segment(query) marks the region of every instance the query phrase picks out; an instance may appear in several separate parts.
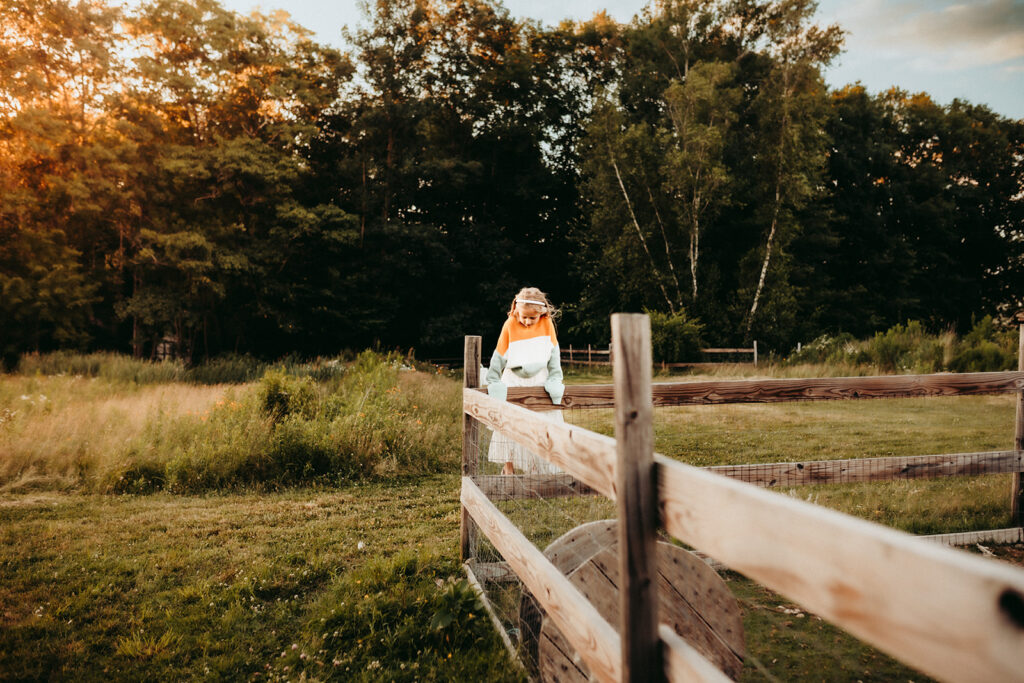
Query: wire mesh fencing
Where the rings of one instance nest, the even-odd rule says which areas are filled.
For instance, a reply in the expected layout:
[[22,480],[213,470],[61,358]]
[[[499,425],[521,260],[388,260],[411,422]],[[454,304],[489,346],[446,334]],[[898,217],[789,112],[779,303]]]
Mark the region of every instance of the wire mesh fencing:
[[[476,441],[470,445],[477,472],[473,480],[501,512],[567,576],[587,553],[607,546],[613,536],[616,508],[614,502],[596,493],[574,478],[508,438],[481,426]],[[469,565],[485,594],[508,640],[531,676],[540,672],[543,634],[551,625],[545,625],[543,611],[494,545],[480,532],[471,535]],[[546,414],[550,419],[574,421],[556,410]],[[610,525],[599,524],[604,520],[610,521]]]
[[[850,424],[861,418],[877,420],[878,412],[863,414],[852,401],[825,407],[801,408],[797,405],[664,407],[654,410],[655,450],[671,457],[737,479],[924,535],[953,531],[936,540],[949,545],[977,545],[984,542],[974,531],[955,532],[957,527],[976,528],[978,510],[997,519],[1005,505],[1005,478],[1020,468],[1020,451],[983,451],[999,441],[984,435],[964,440],[964,446],[978,451],[941,455],[892,455],[891,441],[927,443],[932,423],[919,417],[929,411],[950,412],[951,401],[983,402],[980,411],[1005,408],[989,399],[901,399],[907,416],[895,415],[889,401],[871,402],[901,430],[881,428],[872,433]],[[518,445],[481,427],[472,449],[477,473],[474,480],[503,514],[566,575],[580,572],[586,559],[614,542],[615,504]],[[719,565],[717,569],[740,607],[746,640],[741,680],[785,680],[829,670],[835,680],[886,680],[905,676],[921,680],[921,675],[778,595]],[[538,677],[552,662],[552,652],[560,645],[541,609],[495,547],[481,534],[473,535],[471,565],[509,641],[530,674]],[[606,436],[614,433],[615,416],[612,408],[576,408],[546,413],[551,417]],[[802,460],[786,462],[775,453],[775,440],[801,445],[793,451]],[[913,520],[919,510],[940,508],[944,505],[951,511],[921,525]],[[767,440],[761,426],[770,422],[784,427]],[[787,426],[792,422],[806,423],[806,434]],[[820,423],[834,418],[836,429],[821,429]],[[876,457],[857,457],[872,452],[884,454]],[[513,474],[501,474],[510,462]],[[973,476],[1003,473],[999,478]],[[1006,542],[1020,542],[1019,534]]]

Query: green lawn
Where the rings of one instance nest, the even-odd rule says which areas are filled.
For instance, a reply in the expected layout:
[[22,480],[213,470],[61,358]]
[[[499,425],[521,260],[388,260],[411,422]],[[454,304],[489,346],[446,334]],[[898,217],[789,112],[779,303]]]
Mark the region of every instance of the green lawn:
[[520,680],[520,674],[466,589],[457,560],[457,476],[433,476],[412,480],[354,486],[341,490],[309,489],[270,494],[109,496],[50,493],[0,496],[0,680],[145,680],[299,678],[350,680]]

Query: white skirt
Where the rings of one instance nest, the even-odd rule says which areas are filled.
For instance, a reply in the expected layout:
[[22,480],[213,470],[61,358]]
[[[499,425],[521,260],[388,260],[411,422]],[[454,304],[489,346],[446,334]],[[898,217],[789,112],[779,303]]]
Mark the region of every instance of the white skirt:
[[[512,462],[517,473],[536,474],[554,474],[562,472],[559,468],[502,434],[492,432],[487,461],[498,463]],[[528,378],[522,378],[506,366],[501,379],[509,387],[542,387],[548,376],[547,369],[542,369],[538,374]],[[561,410],[540,411],[537,414],[553,422],[565,422]]]

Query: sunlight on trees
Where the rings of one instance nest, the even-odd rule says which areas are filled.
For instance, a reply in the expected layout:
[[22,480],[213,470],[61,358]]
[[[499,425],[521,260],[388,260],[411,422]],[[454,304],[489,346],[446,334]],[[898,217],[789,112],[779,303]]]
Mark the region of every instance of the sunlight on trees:
[[282,11],[241,17],[211,0],[156,0],[127,11],[100,1],[16,0],[0,6],[0,346],[7,364],[23,352],[67,347],[121,350],[146,358],[170,344],[189,361],[225,352],[316,354],[377,343],[451,356],[464,333],[485,332],[499,323],[509,295],[525,283],[540,284],[563,303],[562,339],[605,344],[610,311],[646,309],[690,322],[711,345],[736,345],[754,338],[779,351],[827,332],[865,335],[914,318],[934,328],[968,329],[978,316],[1010,314],[1024,305],[1023,124],[962,101],[939,107],[924,93],[867,93],[857,84],[829,93],[820,72],[841,48],[841,28],[814,26],[811,0],[672,0],[653,4],[628,25],[603,14],[551,28],[513,17],[499,4],[466,0],[375,0],[341,52],[317,44]]

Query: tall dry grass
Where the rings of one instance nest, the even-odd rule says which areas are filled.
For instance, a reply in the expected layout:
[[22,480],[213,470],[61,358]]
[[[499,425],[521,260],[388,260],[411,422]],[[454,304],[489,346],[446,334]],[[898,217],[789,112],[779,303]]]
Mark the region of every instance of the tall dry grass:
[[28,377],[14,375],[0,380],[0,491],[76,488],[86,478],[106,479],[134,461],[155,461],[172,457],[185,439],[167,439],[172,432],[192,429],[201,430],[215,410],[224,406],[241,406],[253,389],[242,386],[201,386],[176,383],[138,386],[94,378],[50,376]]
[[154,377],[140,362],[103,359],[93,377],[41,374],[40,367],[51,365],[56,369],[91,367],[95,358],[37,359],[33,374],[0,376],[0,491],[83,489],[114,492],[146,492],[156,490],[188,492],[252,486],[263,488],[317,481],[334,483],[371,476],[389,476],[441,471],[457,468],[459,384],[435,371],[417,370],[400,358],[367,352],[348,362],[334,360],[276,366],[249,384],[204,386],[178,381],[150,384],[138,382],[138,376]]

